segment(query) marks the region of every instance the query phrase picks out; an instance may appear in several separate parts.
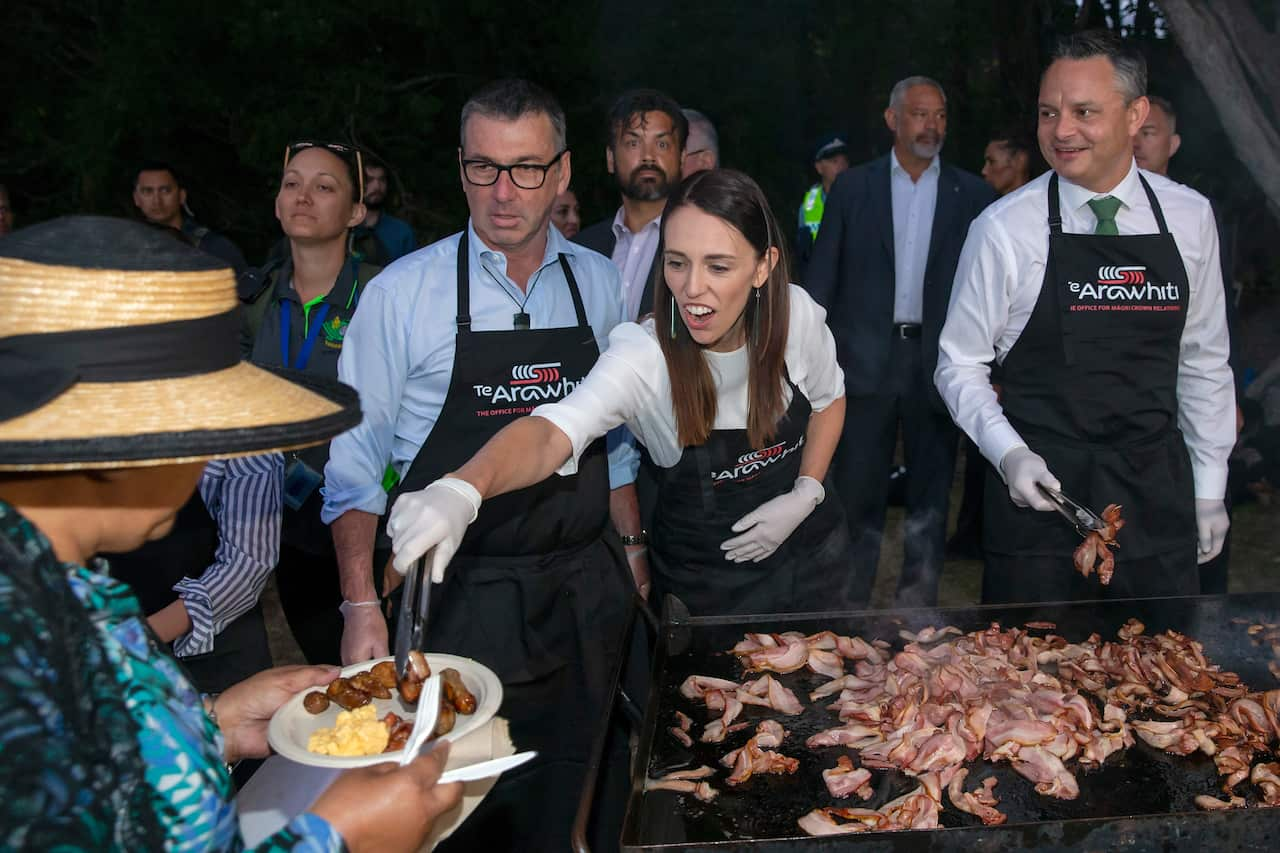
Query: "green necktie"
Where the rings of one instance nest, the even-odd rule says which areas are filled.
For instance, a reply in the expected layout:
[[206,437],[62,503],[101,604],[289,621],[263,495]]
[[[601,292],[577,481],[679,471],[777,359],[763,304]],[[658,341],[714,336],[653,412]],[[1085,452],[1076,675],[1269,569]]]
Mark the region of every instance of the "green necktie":
[[1119,232],[1115,220],[1116,215],[1122,204],[1121,200],[1112,195],[1087,201],[1095,215],[1097,219],[1094,235],[1118,236]]

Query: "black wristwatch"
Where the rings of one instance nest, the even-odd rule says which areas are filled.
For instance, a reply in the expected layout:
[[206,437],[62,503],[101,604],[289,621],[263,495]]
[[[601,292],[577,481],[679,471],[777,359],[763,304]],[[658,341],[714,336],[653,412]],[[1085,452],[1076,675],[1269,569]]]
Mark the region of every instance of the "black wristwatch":
[[637,535],[621,535],[621,541],[624,546],[642,546],[648,544],[648,538],[647,531],[643,530]]

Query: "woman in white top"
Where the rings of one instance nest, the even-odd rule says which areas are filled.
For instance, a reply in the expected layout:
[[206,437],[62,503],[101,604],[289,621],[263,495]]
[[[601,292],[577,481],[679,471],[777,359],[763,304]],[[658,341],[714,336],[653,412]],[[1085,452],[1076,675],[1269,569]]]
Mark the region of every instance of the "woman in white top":
[[[788,279],[782,235],[758,185],[742,172],[720,169],[695,174],[678,188],[664,211],[662,271],[655,281],[655,317],[613,329],[608,350],[569,396],[505,427],[458,471],[396,501],[388,523],[400,572],[433,547],[431,567],[437,583],[483,499],[530,485],[556,472],[570,474],[589,443],[619,424],[626,424],[659,468],[659,496],[649,543],[656,588],[679,596],[693,615],[842,609],[862,602],[851,601],[849,544],[843,511],[836,500],[827,500],[823,483],[844,422],[844,381],[823,309]],[[642,594],[648,594],[647,578],[635,578]]]

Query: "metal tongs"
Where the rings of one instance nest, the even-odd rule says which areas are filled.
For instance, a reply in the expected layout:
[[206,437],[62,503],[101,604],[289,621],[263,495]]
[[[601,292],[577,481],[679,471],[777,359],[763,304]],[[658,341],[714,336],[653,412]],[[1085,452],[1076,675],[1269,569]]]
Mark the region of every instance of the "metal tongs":
[[406,574],[402,590],[402,596],[395,642],[395,665],[398,678],[404,679],[409,665],[409,653],[414,650],[422,652],[424,648],[432,582],[430,577],[426,575],[427,554],[417,560],[415,564]]
[[1059,491],[1037,483],[1037,488],[1054,506],[1057,512],[1063,516],[1076,530],[1083,537],[1087,537],[1090,532],[1100,532],[1106,530],[1106,524],[1098,514],[1072,500]]

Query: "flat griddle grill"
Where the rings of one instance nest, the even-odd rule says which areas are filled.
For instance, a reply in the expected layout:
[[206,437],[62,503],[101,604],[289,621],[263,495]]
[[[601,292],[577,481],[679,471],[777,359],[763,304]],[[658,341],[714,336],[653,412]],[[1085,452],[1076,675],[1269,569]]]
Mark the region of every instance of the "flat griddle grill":
[[[970,762],[966,791],[991,775],[998,778],[999,809],[1009,817],[1005,826],[989,827],[944,801],[938,830],[868,833],[811,839],[796,826],[797,819],[818,806],[878,807],[919,786],[913,778],[895,771],[874,770],[875,797],[865,803],[856,797],[835,801],[820,776],[847,748],[808,749],[803,742],[812,734],[842,724],[828,706],[835,696],[812,703],[807,694],[829,679],[806,670],[775,676],[805,704],[804,714],[790,718],[749,704],[737,721],[751,721],[751,727],[728,735],[722,744],[703,744],[697,740],[709,712],[680,695],[678,687],[689,674],[745,680],[737,658],[726,653],[748,632],[819,631],[891,641],[895,652],[904,646],[897,632],[951,624],[967,632],[998,622],[1007,629],[1031,621],[1051,621],[1069,642],[1079,642],[1095,631],[1108,640],[1131,616],[1142,620],[1149,635],[1171,628],[1202,642],[1208,660],[1237,673],[1253,691],[1280,687],[1266,666],[1273,657],[1269,646],[1255,646],[1237,619],[1274,623],[1280,613],[1280,593],[1038,605],[695,618],[664,623],[657,644],[653,686],[642,731],[637,765],[653,777],[703,764],[719,769],[710,781],[722,793],[707,805],[688,795],[664,791],[644,792],[640,773],[633,781],[622,837],[624,851],[824,849],[963,850],[1058,849],[1182,849],[1199,843],[1210,849],[1276,849],[1280,844],[1280,807],[1210,812],[1197,809],[1192,799],[1199,794],[1223,795],[1213,760],[1199,752],[1189,757],[1170,755],[1139,742],[1090,773],[1069,762],[1080,784],[1080,797],[1062,801],[1035,793],[1033,784],[1014,772],[1008,763]],[[719,764],[722,755],[746,742],[760,719],[778,718],[790,734],[778,751],[801,760],[796,775],[755,776],[735,789],[724,782],[730,771]],[[678,709],[694,719],[692,748],[686,749],[668,733]],[[1245,781],[1235,791],[1255,803],[1258,793]]]

